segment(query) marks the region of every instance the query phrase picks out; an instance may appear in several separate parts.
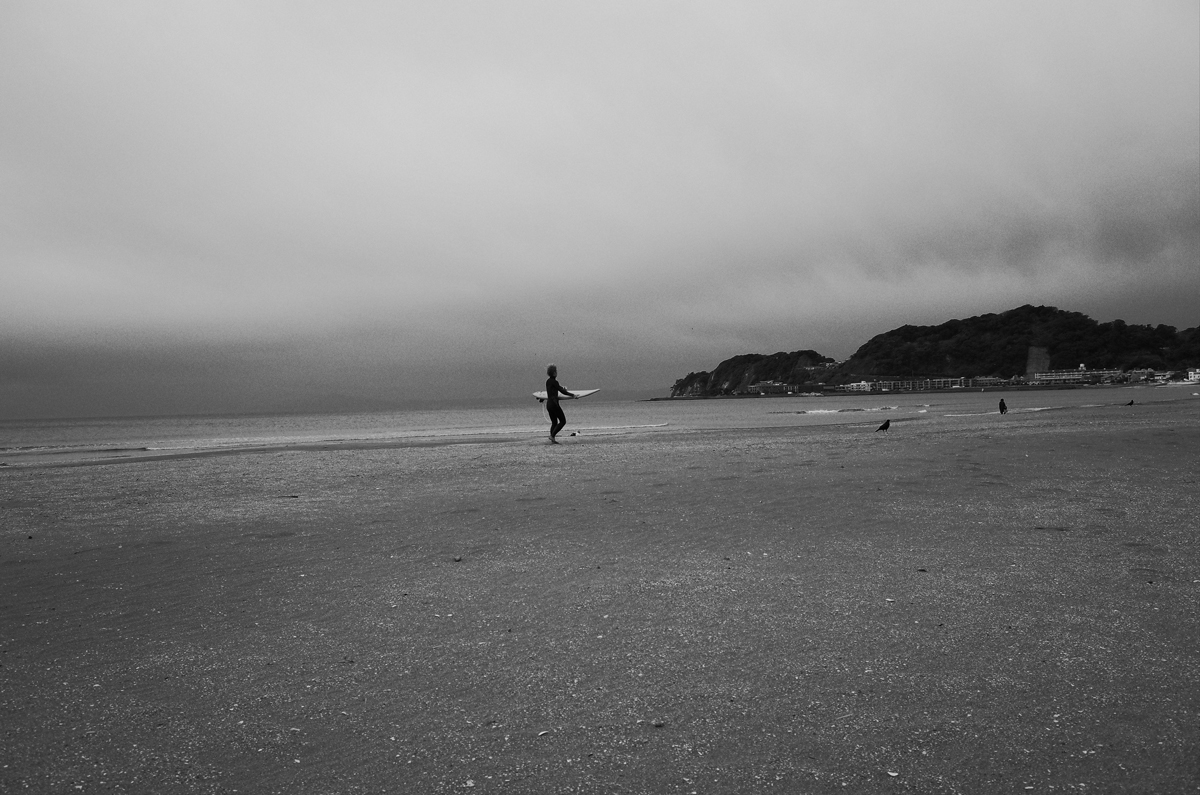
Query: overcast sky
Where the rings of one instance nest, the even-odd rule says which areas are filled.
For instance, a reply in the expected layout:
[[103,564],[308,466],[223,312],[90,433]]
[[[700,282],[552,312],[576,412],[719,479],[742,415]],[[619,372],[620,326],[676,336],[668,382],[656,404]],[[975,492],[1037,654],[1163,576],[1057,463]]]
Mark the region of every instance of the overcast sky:
[[282,405],[282,396],[356,395],[384,399],[523,394],[538,386],[546,361],[557,361],[567,386],[668,389],[674,379],[736,354],[810,348],[843,359],[873,335],[905,323],[934,323],[1034,303],[1135,323],[1200,324],[1200,3],[1180,2],[543,2],[68,2],[8,0],[0,4],[0,417],[235,410]]

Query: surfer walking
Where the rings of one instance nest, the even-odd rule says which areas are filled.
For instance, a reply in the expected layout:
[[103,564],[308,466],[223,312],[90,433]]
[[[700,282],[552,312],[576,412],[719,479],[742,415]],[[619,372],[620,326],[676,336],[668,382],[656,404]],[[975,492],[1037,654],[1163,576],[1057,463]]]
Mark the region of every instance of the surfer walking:
[[1007,413],[1008,409],[1005,402],[1002,398],[999,402],[999,413],[1002,415]]
[[551,422],[550,439],[551,443],[558,444],[556,436],[566,424],[565,415],[560,405],[559,397],[560,393],[569,397],[576,397],[557,382],[557,368],[554,363],[547,366],[546,397],[546,408]]

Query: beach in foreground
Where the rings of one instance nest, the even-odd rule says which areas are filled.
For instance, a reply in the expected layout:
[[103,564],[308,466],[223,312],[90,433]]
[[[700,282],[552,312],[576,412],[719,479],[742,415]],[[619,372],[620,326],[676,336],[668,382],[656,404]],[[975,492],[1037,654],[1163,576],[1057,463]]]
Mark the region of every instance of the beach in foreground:
[[894,423],[886,435],[868,424],[685,431],[569,438],[556,447],[527,437],[470,443],[335,446],[82,466],[13,468],[0,471],[0,792],[313,793],[1195,792],[1200,777],[1200,400],[1179,401]]

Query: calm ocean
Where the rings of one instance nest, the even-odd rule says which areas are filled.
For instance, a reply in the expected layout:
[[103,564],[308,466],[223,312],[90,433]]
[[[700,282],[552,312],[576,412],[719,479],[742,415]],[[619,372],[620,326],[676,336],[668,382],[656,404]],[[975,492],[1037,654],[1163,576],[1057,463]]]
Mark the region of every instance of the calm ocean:
[[[341,414],[216,416],[0,421],[0,465],[39,465],[201,451],[330,443],[438,440],[449,442],[490,437],[539,437],[549,426],[541,405],[531,398],[527,403],[481,408]],[[665,431],[867,423],[908,418],[934,419],[996,413],[999,399],[1004,398],[1013,414],[1061,408],[1179,399],[1192,394],[1192,389],[1129,387],[1121,388],[1003,392],[884,393],[860,396],[814,397],[793,396],[728,400],[651,401],[605,401],[601,395],[564,404],[569,423],[566,432],[584,435],[650,433]]]

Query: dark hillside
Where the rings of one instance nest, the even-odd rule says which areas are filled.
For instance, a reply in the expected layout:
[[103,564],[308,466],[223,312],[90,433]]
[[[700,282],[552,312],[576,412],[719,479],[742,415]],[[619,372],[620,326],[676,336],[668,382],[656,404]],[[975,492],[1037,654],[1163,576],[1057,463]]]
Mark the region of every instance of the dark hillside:
[[907,325],[872,338],[838,369],[838,377],[847,379],[852,376],[923,376],[946,377],[995,376],[1005,378],[1025,374],[1031,347],[1043,349],[1049,358],[1048,370],[1073,369],[1084,363],[1088,369],[1177,368],[1196,362],[1196,329],[1179,333],[1171,326],[1129,325],[1120,320],[1101,324],[1083,314],[1050,307],[1026,305],[1000,314],[988,314],[933,326]]
[[1088,369],[1149,369],[1164,371],[1200,366],[1200,327],[1179,332],[1172,326],[1131,325],[1119,320],[1101,324],[1083,314],[1045,306],[1027,305],[1001,313],[951,320],[936,326],[906,325],[871,338],[846,362],[835,367],[833,360],[812,350],[735,356],[720,363],[713,372],[692,372],[674,384],[671,395],[702,397],[754,392],[750,385],[773,381],[788,388],[819,384],[834,385],[875,378],[948,378],[989,376],[1007,379],[1034,371],[1076,369],[1081,363]]
[[677,381],[672,388],[672,397],[687,396],[714,396],[733,393],[744,389],[753,383],[772,381],[795,386],[822,381],[835,361],[810,349],[792,352],[779,352],[771,355],[755,354],[746,354],[733,357],[721,362],[713,372],[694,372]]

